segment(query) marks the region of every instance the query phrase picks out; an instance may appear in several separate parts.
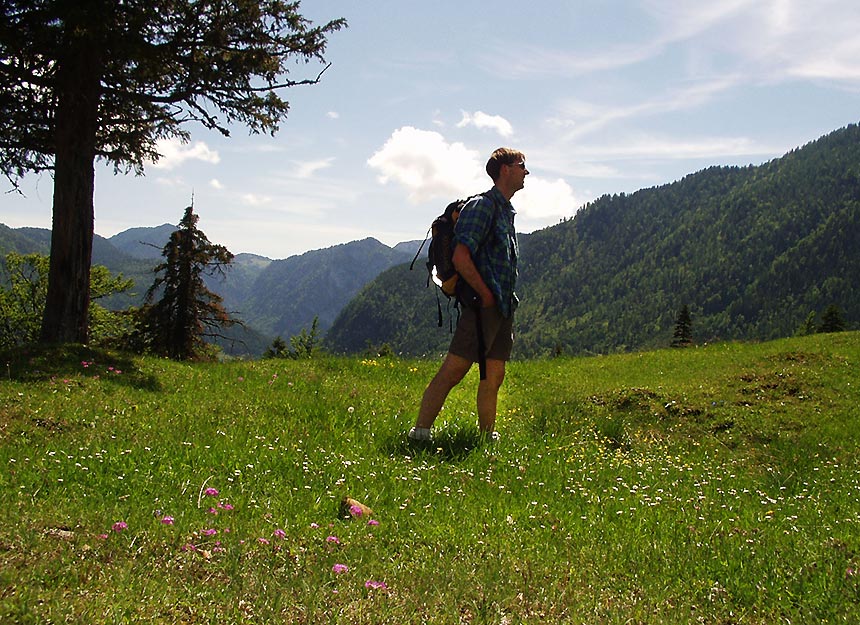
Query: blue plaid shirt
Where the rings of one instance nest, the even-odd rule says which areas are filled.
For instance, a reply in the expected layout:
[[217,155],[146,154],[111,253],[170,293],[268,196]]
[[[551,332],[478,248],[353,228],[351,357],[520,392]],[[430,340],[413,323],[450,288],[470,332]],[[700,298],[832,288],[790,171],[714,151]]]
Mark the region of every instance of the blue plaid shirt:
[[503,317],[510,318],[517,306],[518,300],[514,291],[517,277],[517,268],[518,246],[514,223],[515,209],[495,186],[490,191],[469,200],[462,210],[455,226],[454,244],[462,243],[469,249],[473,261],[484,282],[493,294]]

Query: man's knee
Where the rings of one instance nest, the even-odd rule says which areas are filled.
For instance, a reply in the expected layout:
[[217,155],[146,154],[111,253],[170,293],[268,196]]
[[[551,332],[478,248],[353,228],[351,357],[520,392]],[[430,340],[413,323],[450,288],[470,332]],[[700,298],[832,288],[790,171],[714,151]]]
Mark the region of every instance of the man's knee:
[[501,387],[505,377],[505,361],[489,359],[486,362],[486,378],[485,382],[489,385],[497,389]]
[[458,384],[465,376],[471,366],[471,362],[458,356],[449,353],[443,363],[436,375],[436,380],[440,383],[452,388]]

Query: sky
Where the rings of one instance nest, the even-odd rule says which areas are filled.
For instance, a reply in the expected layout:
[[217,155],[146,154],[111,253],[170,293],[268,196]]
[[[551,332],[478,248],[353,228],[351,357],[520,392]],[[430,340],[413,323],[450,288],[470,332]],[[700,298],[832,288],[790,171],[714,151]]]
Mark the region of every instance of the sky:
[[[387,245],[423,238],[430,224],[451,200],[484,191],[493,185],[483,168],[492,150],[505,145],[524,151],[530,175],[513,200],[518,232],[531,232],[560,222],[600,196],[665,185],[713,165],[760,165],[833,131],[860,122],[860,6],[857,0],[552,0],[512,1],[304,0],[299,11],[317,24],[343,16],[350,26],[330,36],[325,59],[331,63],[318,84],[283,91],[291,111],[274,138],[233,126],[229,139],[192,124],[189,143],[162,142],[162,159],[146,167],[145,176],[117,175],[105,164],[96,167],[95,233],[107,237],[130,228],[178,223],[193,197],[199,227],[212,242],[225,245],[232,253],[255,253],[275,260],[372,236]],[[0,194],[0,224],[50,228],[53,182],[49,174],[27,176],[20,186],[24,194]],[[293,65],[289,79],[314,78],[322,67],[305,63]]]

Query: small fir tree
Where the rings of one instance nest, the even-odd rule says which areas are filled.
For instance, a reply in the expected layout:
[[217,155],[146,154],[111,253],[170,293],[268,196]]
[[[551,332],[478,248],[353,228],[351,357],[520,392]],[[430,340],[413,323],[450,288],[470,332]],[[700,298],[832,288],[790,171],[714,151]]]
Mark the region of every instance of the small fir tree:
[[845,326],[840,309],[834,303],[827,307],[827,308],[822,315],[822,321],[818,329],[818,333],[831,333],[844,331]]
[[672,347],[685,347],[691,345],[693,341],[692,336],[692,320],[689,308],[685,303],[680,310],[676,319],[675,328],[673,334]]
[[[188,360],[202,355],[206,337],[222,337],[218,330],[238,324],[222,306],[222,298],[206,288],[203,277],[207,274],[220,273],[232,262],[233,254],[224,246],[211,243],[203,232],[197,228],[198,215],[193,214],[193,204],[187,208],[178,229],[174,231],[161,253],[165,260],[155,268],[156,278],[146,295],[147,307],[145,313],[146,323],[152,349],[156,352],[176,360]],[[150,305],[158,292],[161,296],[155,305]]]
[[304,327],[299,334],[290,337],[289,346],[281,336],[276,337],[270,346],[263,355],[264,358],[279,358],[302,359],[311,358],[315,356],[320,349],[319,340],[318,317],[314,317],[310,333]]
[[798,329],[797,335],[802,336],[810,335],[816,333],[817,331],[815,324],[816,315],[815,311],[810,311],[806,318],[805,323]]

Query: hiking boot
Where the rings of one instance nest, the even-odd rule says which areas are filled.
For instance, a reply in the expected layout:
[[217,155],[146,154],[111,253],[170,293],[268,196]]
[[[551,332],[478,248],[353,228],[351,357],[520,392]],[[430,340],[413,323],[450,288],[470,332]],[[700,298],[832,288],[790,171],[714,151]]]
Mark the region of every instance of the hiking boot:
[[430,428],[413,427],[408,432],[407,436],[410,441],[422,442],[431,441],[431,433]]

